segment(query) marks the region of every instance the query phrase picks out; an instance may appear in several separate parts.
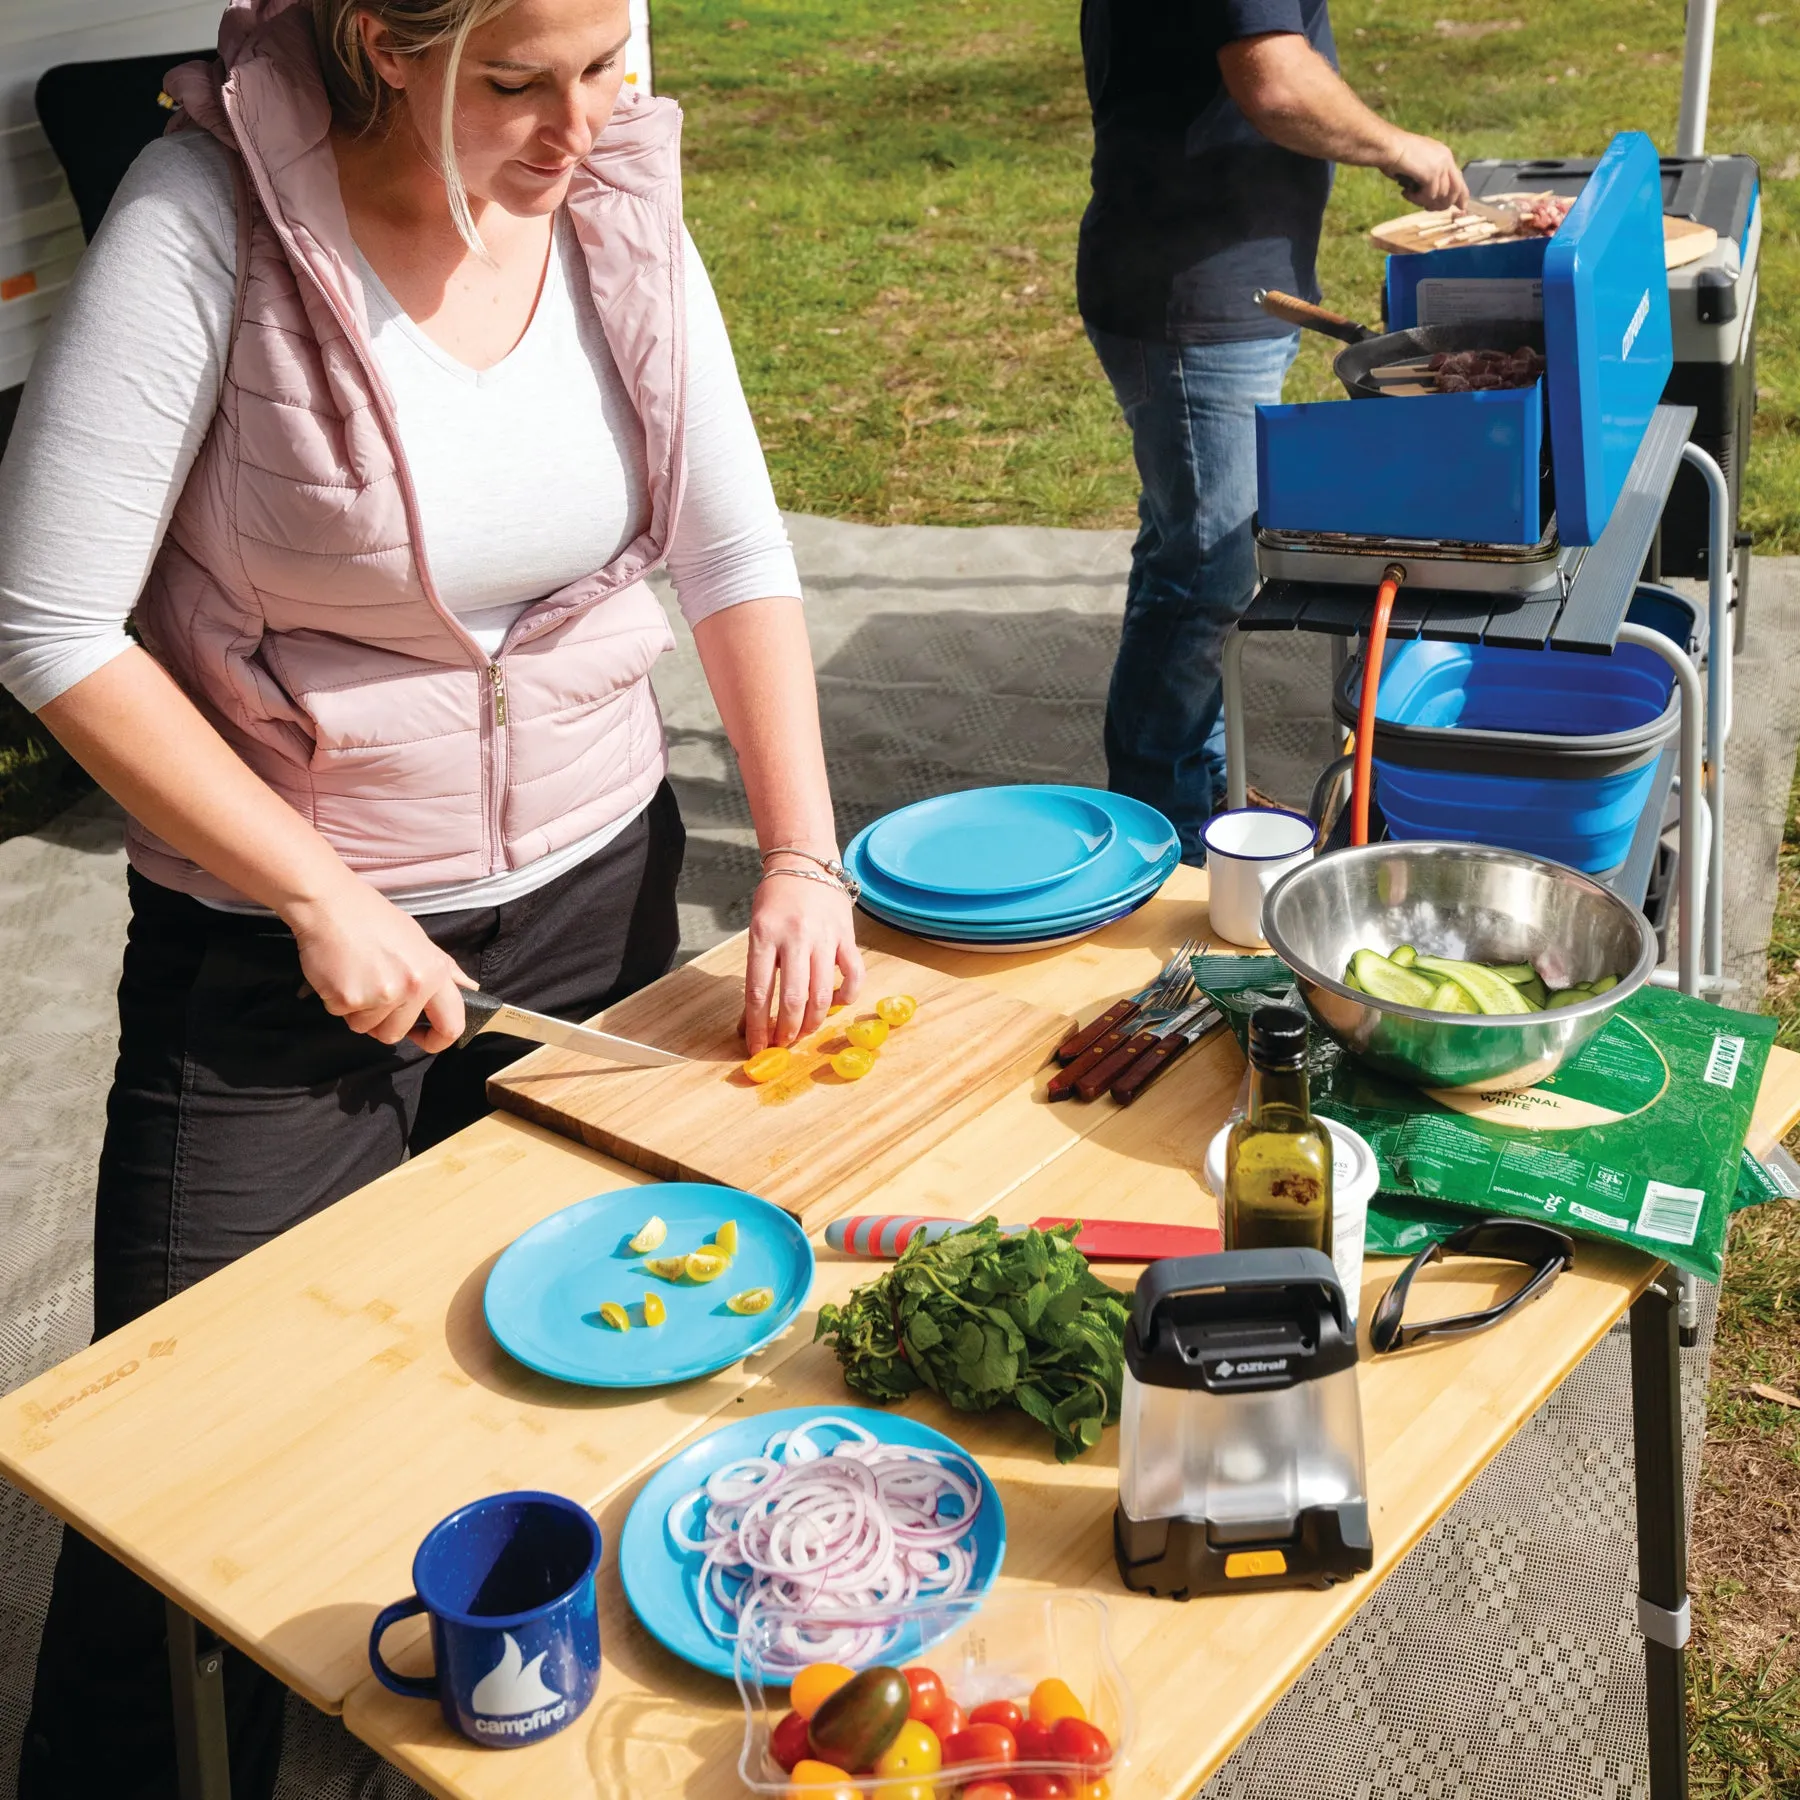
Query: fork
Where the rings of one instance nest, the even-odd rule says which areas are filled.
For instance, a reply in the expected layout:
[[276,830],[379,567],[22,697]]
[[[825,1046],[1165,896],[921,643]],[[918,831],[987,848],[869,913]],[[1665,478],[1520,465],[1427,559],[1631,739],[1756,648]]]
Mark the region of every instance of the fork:
[[1159,1042],[1163,1033],[1183,1026],[1210,1004],[1200,997],[1191,977],[1173,998],[1172,1010],[1163,1010],[1154,1015],[1146,1013],[1136,1021],[1136,1029],[1095,1062],[1087,1065],[1074,1083],[1076,1095],[1085,1102],[1095,1100]]
[[1088,1025],[1075,1030],[1057,1049],[1056,1058],[1059,1063],[1070,1064],[1108,1032],[1129,1022],[1135,1014],[1153,1004],[1164,989],[1188,970],[1188,960],[1195,949],[1196,939],[1190,938],[1183,943],[1150,983],[1137,993],[1116,1002]]
[[1111,1064],[1123,1042],[1154,1033],[1180,1014],[1191,1003],[1195,990],[1191,973],[1170,973],[1163,978],[1152,1001],[1135,1010],[1091,1043],[1079,1056],[1059,1070],[1049,1083],[1046,1096],[1054,1102],[1078,1093],[1085,1099],[1093,1097],[1088,1088],[1092,1074],[1101,1066]]

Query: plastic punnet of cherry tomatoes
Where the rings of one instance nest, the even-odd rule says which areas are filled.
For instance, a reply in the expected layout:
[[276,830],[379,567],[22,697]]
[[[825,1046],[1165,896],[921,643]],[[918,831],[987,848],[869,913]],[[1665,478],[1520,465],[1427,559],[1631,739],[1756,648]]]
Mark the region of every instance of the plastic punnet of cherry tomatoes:
[[810,1749],[807,1717],[798,1711],[790,1711],[778,1723],[771,1734],[770,1753],[783,1770],[790,1772],[800,1763],[810,1758]]
[[1113,1753],[1111,1742],[1104,1732],[1087,1720],[1064,1716],[1051,1729],[1052,1750],[1055,1760],[1068,1763],[1090,1775],[1104,1772],[1111,1764]]
[[997,1700],[982,1703],[971,1710],[968,1716],[970,1724],[987,1724],[996,1725],[1015,1733],[1025,1718],[1024,1710],[1013,1700]]
[[824,1701],[852,1678],[854,1672],[846,1666],[822,1661],[803,1668],[796,1674],[790,1687],[790,1707],[809,1721]]
[[882,1047],[889,1035],[889,1026],[879,1018],[855,1020],[845,1028],[845,1037],[852,1046],[872,1052],[877,1051]]
[[1062,1718],[1087,1719],[1086,1710],[1067,1683],[1056,1677],[1046,1677],[1033,1688],[1029,1703],[1029,1716],[1032,1722],[1047,1727],[1053,1726]]
[[892,1029],[899,1029],[911,1021],[917,1010],[917,1001],[907,994],[880,998],[875,1005],[875,1011],[878,1018]]
[[857,1788],[848,1771],[814,1759],[807,1759],[797,1764],[790,1774],[789,1794],[792,1800],[860,1800]]
[[911,1694],[909,1717],[930,1727],[941,1739],[950,1734],[943,1729],[943,1722],[954,1705],[938,1673],[927,1666],[914,1664],[903,1667],[901,1671],[908,1683]]

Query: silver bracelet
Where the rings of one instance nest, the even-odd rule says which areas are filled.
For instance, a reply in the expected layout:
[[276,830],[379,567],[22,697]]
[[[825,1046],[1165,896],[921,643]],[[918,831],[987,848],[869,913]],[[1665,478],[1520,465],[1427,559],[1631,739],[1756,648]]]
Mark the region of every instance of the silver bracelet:
[[844,894],[854,903],[860,898],[861,888],[859,883],[846,872],[838,874],[808,869],[786,868],[764,869],[759,882],[778,877],[792,877],[831,886],[835,890]]
[[799,845],[779,845],[759,853],[761,862],[765,868],[772,857],[785,854],[798,856],[812,862],[827,873],[841,881],[847,879],[847,872],[835,850],[825,856],[821,856]]

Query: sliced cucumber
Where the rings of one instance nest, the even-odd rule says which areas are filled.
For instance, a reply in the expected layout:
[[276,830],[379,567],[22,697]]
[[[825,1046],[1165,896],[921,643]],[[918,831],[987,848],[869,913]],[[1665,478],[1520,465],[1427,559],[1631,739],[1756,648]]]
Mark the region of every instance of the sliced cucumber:
[[1430,1009],[1437,984],[1410,970],[1396,965],[1372,950],[1364,949],[1356,952],[1351,962],[1351,972],[1362,990],[1371,996],[1391,1003]]
[[1453,980],[1444,980],[1437,987],[1430,1005],[1430,1010],[1443,1013],[1462,1014],[1478,1014],[1480,1009],[1467,990]]
[[1596,997],[1610,991],[1618,985],[1619,978],[1615,975],[1607,974],[1593,981],[1589,986],[1590,993]]
[[1466,990],[1480,1012],[1491,1015],[1516,1014],[1536,1010],[1517,987],[1484,966],[1469,962],[1420,955],[1416,960],[1416,970],[1456,983]]
[[1482,965],[1521,989],[1537,977],[1533,965],[1526,963]]
[[1586,987],[1575,987],[1551,993],[1547,1002],[1546,1010],[1555,1010],[1582,1003],[1594,997]]
[[1400,944],[1390,954],[1388,960],[1401,968],[1409,968],[1414,965],[1417,955],[1415,948],[1408,944]]
[[1547,1004],[1549,991],[1542,978],[1533,974],[1529,981],[1518,984],[1520,993],[1537,1008],[1541,1009]]

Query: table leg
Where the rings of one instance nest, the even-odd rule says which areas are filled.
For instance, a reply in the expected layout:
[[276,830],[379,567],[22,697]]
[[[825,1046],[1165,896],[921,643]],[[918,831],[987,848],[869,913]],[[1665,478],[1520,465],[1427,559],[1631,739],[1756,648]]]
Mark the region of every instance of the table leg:
[[1630,1310],[1630,1335],[1639,1577],[1638,1620],[1644,1636],[1651,1800],[1688,1800],[1685,1646],[1690,1632],[1676,1282],[1666,1267]]
[[171,1599],[166,1605],[180,1800],[229,1800],[230,1785],[223,1678],[224,1647]]
[[1247,805],[1247,775],[1242,683],[1242,666],[1246,634],[1239,628],[1226,632],[1221,659],[1221,694],[1225,733],[1227,805],[1235,809]]

